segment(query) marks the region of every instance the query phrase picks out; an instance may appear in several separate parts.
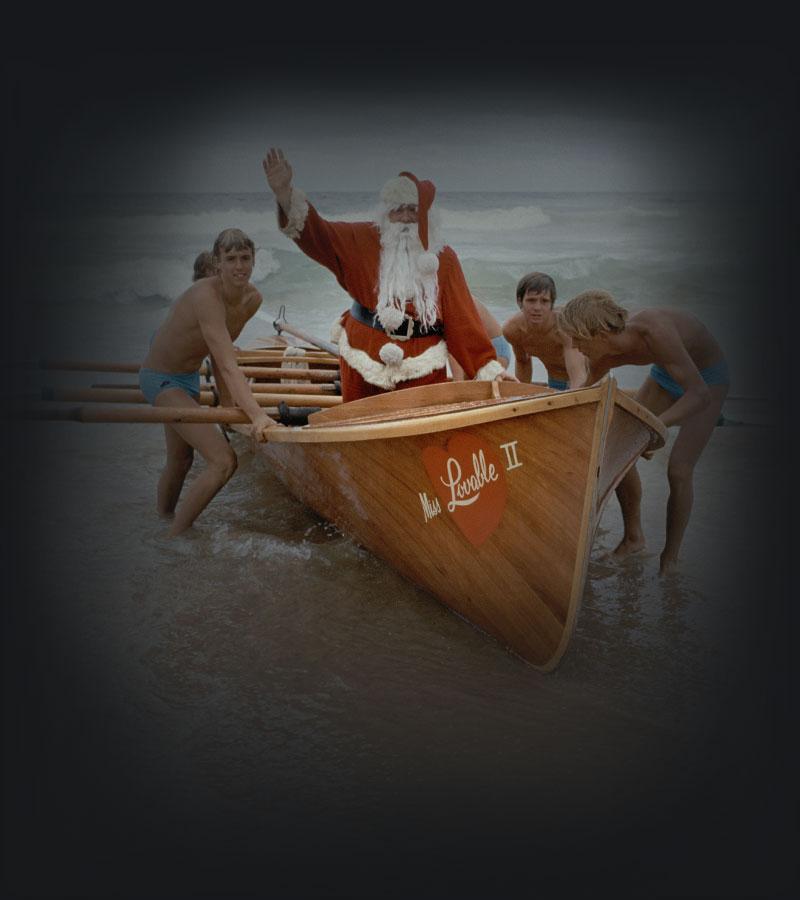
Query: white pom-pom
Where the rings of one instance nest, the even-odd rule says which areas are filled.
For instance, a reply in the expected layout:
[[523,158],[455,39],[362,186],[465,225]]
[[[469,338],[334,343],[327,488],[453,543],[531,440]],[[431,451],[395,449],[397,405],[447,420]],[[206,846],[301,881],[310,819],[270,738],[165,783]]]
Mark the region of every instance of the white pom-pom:
[[393,366],[397,365],[402,361],[404,356],[403,351],[400,347],[390,342],[383,345],[379,352],[380,359],[388,366]]
[[431,275],[437,272],[439,267],[439,261],[437,256],[430,252],[422,252],[417,259],[417,267],[419,272],[424,275]]
[[377,312],[377,316],[383,328],[392,331],[396,331],[403,323],[405,319],[405,314],[403,310],[393,306],[383,306]]

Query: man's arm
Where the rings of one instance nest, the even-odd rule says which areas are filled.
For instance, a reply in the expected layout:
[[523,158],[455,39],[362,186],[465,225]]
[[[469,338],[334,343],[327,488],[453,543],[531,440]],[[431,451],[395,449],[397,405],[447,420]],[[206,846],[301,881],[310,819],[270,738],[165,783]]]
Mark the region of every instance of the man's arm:
[[213,354],[209,353],[210,357],[219,404],[222,406],[235,406],[234,401],[223,375],[221,373],[220,368]]
[[528,355],[516,345],[512,344],[515,358],[515,375],[520,382],[527,384],[531,383],[532,375],[532,358]]
[[603,356],[596,359],[587,359],[587,370],[584,382],[582,386],[590,386],[596,384],[605,375],[609,372],[612,367],[612,362],[609,357]]
[[568,376],[569,385],[571,389],[582,387],[586,382],[588,367],[588,360],[581,352],[572,346],[571,339],[568,335],[563,335],[562,338],[564,346],[564,361]]
[[[223,406],[234,406],[234,400],[218,364],[211,352],[210,355],[217,391],[219,404]],[[260,308],[263,298],[258,289],[252,288],[247,297],[246,318],[236,333],[231,336],[231,342],[238,338],[246,324]],[[239,348],[234,342],[233,347],[234,353],[238,352]]]
[[237,362],[230,335],[227,329],[224,312],[211,288],[208,287],[193,298],[193,305],[204,340],[217,367],[215,370],[225,382],[236,405],[246,413],[252,422],[254,436],[258,439],[265,439],[264,434],[268,428],[274,427],[276,423],[263,411],[256,401]]
[[531,382],[532,372],[532,360],[530,356],[524,349],[520,341],[520,334],[514,316],[503,324],[501,333],[511,346],[514,354],[515,364],[514,368],[515,372],[515,376],[518,381],[527,384]]
[[376,227],[370,222],[331,222],[323,218],[300,190],[292,185],[293,171],[280,149],[271,148],[262,163],[268,183],[278,202],[278,224],[281,231],[296,243],[305,254],[330,270],[344,289],[353,296],[361,295],[361,302],[366,304],[365,297],[372,294],[374,273],[364,258],[365,245],[378,244]]

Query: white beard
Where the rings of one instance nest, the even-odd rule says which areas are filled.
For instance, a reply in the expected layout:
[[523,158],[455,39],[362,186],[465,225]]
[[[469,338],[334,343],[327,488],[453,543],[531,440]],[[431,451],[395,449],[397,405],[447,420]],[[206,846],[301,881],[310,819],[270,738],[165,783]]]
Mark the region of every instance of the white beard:
[[417,268],[417,259],[424,250],[420,241],[416,224],[394,223],[388,221],[388,216],[384,215],[379,222],[381,245],[378,291],[377,315],[384,327],[394,331],[402,324],[406,303],[411,300],[415,308],[417,316],[424,330],[434,325],[438,315],[438,274],[422,275]]

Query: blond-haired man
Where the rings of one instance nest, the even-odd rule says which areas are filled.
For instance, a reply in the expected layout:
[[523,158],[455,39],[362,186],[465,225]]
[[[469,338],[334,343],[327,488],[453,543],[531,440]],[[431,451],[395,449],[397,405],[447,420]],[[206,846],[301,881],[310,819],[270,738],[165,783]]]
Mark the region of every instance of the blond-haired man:
[[[660,558],[660,570],[663,574],[675,565],[693,504],[693,470],[716,425],[729,387],[728,367],[720,346],[704,324],[691,314],[676,310],[655,308],[643,309],[631,315],[605,291],[587,291],[570,300],[559,314],[559,327],[589,359],[588,385],[594,383],[613,367],[625,365],[652,365],[648,376],[636,394],[636,400],[659,416],[666,426],[679,425],[679,430],[668,461],[669,496],[667,507],[666,540]],[[635,465],[616,488],[624,523],[624,535],[614,554],[621,557],[645,547],[640,515],[641,483]]]

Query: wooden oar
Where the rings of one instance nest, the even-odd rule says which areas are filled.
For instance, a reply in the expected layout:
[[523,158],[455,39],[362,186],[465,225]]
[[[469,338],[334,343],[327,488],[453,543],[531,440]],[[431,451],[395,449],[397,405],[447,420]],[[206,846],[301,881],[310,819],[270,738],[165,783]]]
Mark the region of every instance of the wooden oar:
[[[99,423],[205,423],[228,424],[249,424],[250,420],[246,413],[239,409],[226,407],[191,407],[187,408],[173,407],[156,407],[144,406],[122,407],[90,404],[78,406],[28,406],[21,410],[21,417],[26,419]],[[274,418],[278,417],[277,407],[264,410]]]
[[[144,395],[139,389],[89,388],[43,388],[41,392],[41,400],[119,403],[146,403]],[[254,394],[255,401],[262,407],[274,406],[282,401],[293,406],[312,406],[327,408],[340,405],[342,401],[341,396],[298,393],[281,393]],[[214,392],[201,390],[199,401],[202,405],[214,406]]]
[[339,356],[338,346],[330,342],[316,338],[301,330],[293,326],[287,324],[285,318],[285,306],[281,306],[277,317],[273,322],[273,326],[279,335],[284,331],[304,341],[322,349],[335,356]]
[[[319,382],[331,382],[337,380],[339,376],[338,370],[330,369],[311,370],[307,368],[290,368],[285,369],[255,366],[241,366],[241,370],[246,377],[271,379],[292,378],[302,378]],[[50,370],[137,373],[140,368],[139,364],[129,363],[117,363],[108,361],[60,360],[44,360],[39,363],[41,368]],[[200,370],[200,374],[208,375],[212,374],[208,366],[204,364]]]
[[285,339],[277,336],[265,337],[261,336],[252,341],[249,348],[245,348],[243,352],[266,350],[284,350],[290,347],[294,347],[298,346],[308,352],[315,353],[321,352],[319,348],[306,343],[298,345],[290,343]]
[[299,338],[315,345],[333,355],[338,356],[338,347],[332,343],[324,340],[312,337],[305,332],[292,326],[282,323],[279,328],[279,333],[285,331]]
[[332,383],[308,384],[289,384],[252,382],[248,386],[252,393],[282,394],[331,395],[336,396],[336,385]]
[[336,367],[340,364],[338,358],[326,353],[309,354],[294,356],[289,356],[279,352],[269,351],[236,354],[239,365],[273,363],[280,363],[284,361],[301,361],[310,365],[330,367]]
[[79,371],[108,372],[137,373],[141,367],[139,363],[128,363],[109,361],[77,360],[44,359],[38,361],[39,368],[50,370]]
[[241,370],[245,377],[267,379],[295,379],[302,378],[317,382],[332,382],[339,379],[339,370],[313,370],[306,368],[274,368],[243,366]]
[[[335,395],[336,386],[331,383],[314,384],[251,383],[248,386],[253,393]],[[139,390],[139,385],[135,383],[93,383],[90,388],[101,389],[128,390]]]
[[[103,372],[132,373],[138,373],[141,367],[140,363],[108,361],[45,359],[38,362],[38,368],[49,370]],[[266,359],[262,361],[279,363],[288,360],[295,362],[299,360],[310,365],[319,365],[321,369],[327,368],[330,377],[336,377],[339,373],[335,370],[338,363],[336,359],[322,361],[317,358],[301,357],[286,357],[282,354],[272,359]],[[262,359],[253,359],[251,353],[238,362],[243,370],[251,360],[257,364]],[[204,363],[199,370],[202,375],[212,374],[209,366]],[[305,370],[293,370],[293,375],[298,371],[302,373]]]

